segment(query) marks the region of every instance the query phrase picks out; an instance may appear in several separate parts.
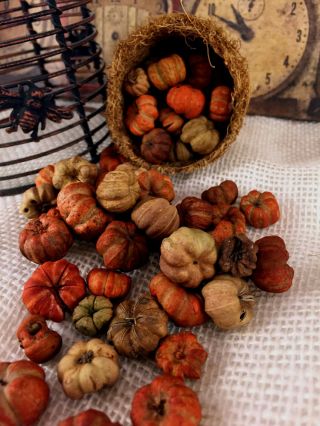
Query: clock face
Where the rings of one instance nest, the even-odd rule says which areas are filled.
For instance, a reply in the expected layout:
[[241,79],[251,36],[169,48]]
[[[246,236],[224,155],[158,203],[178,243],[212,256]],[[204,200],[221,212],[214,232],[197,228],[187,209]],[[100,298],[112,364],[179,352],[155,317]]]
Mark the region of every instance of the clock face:
[[200,0],[194,2],[191,12],[198,16],[215,16],[224,27],[234,35],[240,36],[241,42],[241,51],[248,60],[253,98],[264,97],[269,97],[286,87],[302,69],[306,59],[308,42],[310,38],[310,7],[307,1],[269,0],[218,0],[214,1]]

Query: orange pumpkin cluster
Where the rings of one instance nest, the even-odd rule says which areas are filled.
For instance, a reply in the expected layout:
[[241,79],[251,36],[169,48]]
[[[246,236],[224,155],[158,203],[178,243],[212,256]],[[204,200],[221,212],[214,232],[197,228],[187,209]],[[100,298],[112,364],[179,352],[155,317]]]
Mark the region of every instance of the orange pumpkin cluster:
[[[214,126],[214,122],[228,124],[232,110],[232,88],[219,84],[215,78],[214,71],[205,55],[191,54],[185,57],[176,53],[164,57],[155,62],[144,64],[130,71],[124,82],[124,91],[127,96],[129,105],[125,113],[125,124],[130,133],[136,137],[139,144],[141,156],[150,164],[161,164],[172,161],[178,161],[183,162],[189,160],[192,156],[208,154],[214,150],[218,142],[218,135],[214,138],[210,138],[202,126],[200,133],[197,129],[190,143],[180,138],[183,133],[185,125],[191,120],[196,119],[205,115],[213,121],[209,123],[210,130]],[[205,138],[209,139],[210,143],[204,150],[200,148]],[[192,127],[196,127],[198,122],[192,122]],[[180,148],[181,143],[184,144],[184,150]]]

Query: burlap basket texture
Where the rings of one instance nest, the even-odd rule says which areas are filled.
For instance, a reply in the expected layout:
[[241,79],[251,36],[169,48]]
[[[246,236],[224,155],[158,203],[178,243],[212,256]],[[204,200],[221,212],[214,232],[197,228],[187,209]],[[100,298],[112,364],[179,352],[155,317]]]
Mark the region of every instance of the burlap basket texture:
[[[191,172],[208,164],[219,158],[235,140],[242,125],[248,106],[250,98],[249,77],[247,61],[239,52],[240,42],[229,37],[219,25],[213,19],[206,19],[177,13],[162,16],[152,20],[146,25],[138,29],[125,40],[120,42],[114,54],[112,62],[108,70],[108,81],[107,122],[113,139],[119,148],[120,152],[136,166],[148,168],[155,167],[159,170],[166,173]],[[186,44],[188,38],[199,39],[217,54],[221,57],[233,81],[233,112],[225,136],[213,152],[199,159],[185,163],[173,162],[157,166],[152,165],[134,152],[132,140],[125,127],[123,114],[125,102],[122,89],[124,78],[131,69],[137,66],[149,56],[150,49],[155,47],[164,37],[184,37]]]

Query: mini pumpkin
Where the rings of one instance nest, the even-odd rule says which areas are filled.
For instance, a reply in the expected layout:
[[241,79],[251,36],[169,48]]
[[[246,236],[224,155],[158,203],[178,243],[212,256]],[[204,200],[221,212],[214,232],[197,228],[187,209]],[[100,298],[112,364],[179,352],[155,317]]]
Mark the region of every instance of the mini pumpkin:
[[120,371],[118,355],[113,347],[105,343],[99,339],[95,338],[88,341],[79,341],[74,344],[60,361],[57,367],[58,378],[66,395],[73,400],[81,399],[84,395],[96,392],[107,386],[112,386],[119,378]]
[[279,220],[280,216],[280,212],[279,205],[274,195],[270,192],[260,192],[256,190],[251,190],[247,195],[242,197],[240,203],[240,209],[244,214],[247,221],[250,225],[256,228],[264,228],[269,226],[275,223]]
[[220,140],[219,132],[214,128],[214,123],[203,116],[200,116],[189,121],[183,126],[182,131],[180,138],[183,143],[189,144],[194,152],[204,155],[211,153],[215,148],[218,144]]
[[94,186],[98,173],[98,169],[96,165],[91,163],[84,158],[77,156],[68,159],[62,160],[55,164],[53,177],[52,178],[52,182],[55,188],[60,189],[69,183],[80,182],[89,184]]
[[20,347],[24,350],[26,356],[32,361],[38,363],[43,363],[53,358],[60,350],[62,343],[61,336],[55,331],[49,329],[45,320],[41,315],[28,315],[20,324],[16,333],[18,339],[20,343]]
[[137,98],[132,105],[129,106],[126,114],[125,123],[127,127],[131,133],[137,136],[141,136],[155,127],[155,120],[158,118],[159,114],[157,107],[157,102],[156,98],[150,95],[142,95]]
[[116,147],[112,142],[110,145],[102,150],[99,157],[99,163],[100,169],[106,172],[109,172],[115,170],[118,166],[126,161],[125,157],[124,157],[120,154],[119,153]]
[[203,300],[200,295],[190,292],[167,278],[162,272],[153,277],[149,284],[149,289],[152,296],[156,298],[164,310],[177,326],[184,327],[191,327],[204,324],[208,319],[204,310],[204,305]]
[[138,228],[144,231],[148,237],[155,239],[162,239],[170,235],[179,228],[180,221],[177,208],[169,203],[169,201],[163,198],[152,198],[144,200],[137,205],[131,214],[131,218]]
[[185,197],[178,206],[178,209],[182,225],[192,228],[196,228],[204,230],[208,228],[212,225],[213,215],[213,210],[211,205],[207,202],[196,197]]
[[109,327],[107,336],[113,343],[119,353],[128,357],[134,358],[140,355],[145,355],[151,352],[157,348],[160,339],[168,334],[168,319],[166,314],[150,296],[141,296],[136,300],[126,300],[116,307],[115,315]]
[[211,278],[215,272],[214,265],[217,259],[217,252],[214,240],[210,235],[202,230],[184,227],[182,227],[171,234],[171,236],[163,240],[160,249],[161,253],[160,260],[160,269],[169,279],[186,287],[197,287],[205,279]]
[[59,215],[50,213],[44,213],[38,218],[29,220],[20,233],[19,238],[19,247],[22,254],[28,259],[35,263],[41,264],[47,261],[51,261],[60,259],[64,257],[73,243],[73,238],[67,226]]
[[157,62],[150,64],[147,69],[148,76],[151,82],[157,89],[161,90],[165,90],[185,80],[186,76],[186,68],[182,57],[177,54],[174,54],[167,57],[161,59]]
[[251,320],[253,316],[253,311],[252,307],[254,303],[254,298],[250,291],[247,283],[243,280],[237,277],[233,277],[230,275],[221,275],[217,276],[203,287],[202,291],[205,301],[205,311],[212,319],[216,326],[224,330],[235,329],[247,325]]
[[177,161],[186,162],[192,159],[193,158],[193,154],[191,150],[182,142],[181,141],[177,141],[173,149],[174,149],[174,159],[173,157],[172,161]]
[[102,206],[107,210],[111,212],[116,212],[118,213],[127,211],[135,205],[139,197],[141,192],[139,184],[134,171],[134,170],[125,169],[127,170],[117,168],[117,169],[106,174],[98,186],[96,192],[97,199]]
[[201,368],[207,358],[208,354],[198,341],[196,336],[192,333],[187,331],[185,331],[165,337],[162,341],[156,352],[155,359],[158,367],[162,369],[165,374],[168,374],[173,376],[182,378],[199,379],[201,375]]
[[131,285],[131,277],[125,274],[108,270],[103,268],[93,268],[89,273],[87,277],[87,281],[88,287],[90,291],[93,295],[100,296],[104,296],[111,299],[125,297],[128,293],[130,289]]
[[35,179],[35,184],[37,187],[42,185],[44,184],[48,184],[52,186],[52,180],[54,172],[54,165],[48,165],[40,170],[37,175]]
[[66,309],[70,313],[84,296],[86,292],[85,283],[79,272],[78,267],[64,259],[53,262],[47,262],[37,268],[23,286],[22,301],[31,314],[40,315],[47,319],[58,322],[63,321]]
[[157,377],[149,384],[137,390],[132,400],[131,417],[133,426],[176,426],[180,425],[187,426],[199,426],[201,419],[201,407],[199,401],[195,392],[185,385],[183,379],[167,375]]
[[106,414],[98,410],[92,409],[88,409],[88,410],[81,412],[74,416],[68,418],[59,422],[57,426],[121,426],[119,422],[113,423]]
[[143,265],[148,259],[148,247],[146,237],[141,233],[133,222],[112,221],[97,241],[96,248],[98,253],[103,256],[104,263],[107,269],[127,271],[131,271]]
[[39,419],[47,407],[49,400],[49,388],[45,380],[45,373],[43,369],[35,363],[27,360],[19,360],[11,362],[0,362],[0,424],[3,426],[30,426],[35,424]]
[[105,228],[106,224],[113,219],[103,211],[97,205],[93,188],[87,183],[77,182],[75,183],[71,183],[62,188],[59,193],[57,199],[57,205],[61,215],[66,222],[74,231],[81,238],[90,240],[95,238],[102,233]]
[[232,102],[231,89],[226,86],[218,86],[214,88],[211,94],[210,107],[210,117],[213,121],[224,122],[228,120],[232,111]]
[[141,191],[141,197],[150,196],[159,197],[172,201],[175,196],[174,187],[172,182],[169,176],[165,175],[154,169],[147,170],[143,168],[140,168],[135,171]]
[[87,336],[94,337],[104,328],[111,318],[113,313],[112,304],[109,299],[103,296],[98,296],[90,295],[81,300],[74,310],[72,316],[72,320],[75,327],[79,332]]
[[288,265],[289,254],[286,248],[285,242],[278,236],[267,236],[260,239],[255,242],[258,248],[256,268],[253,272],[251,279],[257,287],[265,291],[276,293],[281,293],[286,291],[291,287],[294,275],[294,271],[292,267]]
[[236,183],[230,180],[225,180],[220,184],[216,186],[211,187],[207,190],[202,193],[201,198],[207,201],[212,204],[233,204],[236,200],[238,196],[238,189]]
[[132,96],[139,96],[143,95],[147,93],[150,87],[149,81],[146,72],[140,67],[131,70],[127,75],[124,81],[124,90]]
[[166,100],[169,107],[173,109],[177,114],[181,114],[188,119],[192,119],[200,116],[204,108],[205,104],[205,97],[203,93],[198,89],[194,88],[189,85],[179,85],[181,86],[172,87],[167,94]]
[[164,129],[170,133],[177,133],[182,127],[184,123],[184,122],[183,118],[182,118],[172,110],[169,108],[165,108],[160,111],[159,119]]
[[140,149],[141,151],[141,155],[144,159],[150,163],[155,164],[161,164],[169,160],[170,153],[172,146],[172,140],[169,134],[164,130],[159,128],[155,128],[148,133],[146,133],[143,137]]
[[197,88],[202,89],[206,88],[211,83],[213,75],[213,69],[208,61],[208,58],[205,56],[197,54],[193,54],[189,56],[188,60],[191,73],[188,81],[192,86]]
[[56,199],[57,193],[53,186],[48,184],[44,184],[40,186],[35,186],[30,188],[24,192],[22,198],[22,202],[19,208],[19,212],[26,217],[30,219],[38,217],[41,213],[45,212],[51,208],[56,205]]
[[246,230],[246,226],[245,217],[237,207],[230,207],[227,211],[222,220],[220,220],[214,230],[210,232],[216,243],[219,247],[223,241],[236,235],[245,234]]

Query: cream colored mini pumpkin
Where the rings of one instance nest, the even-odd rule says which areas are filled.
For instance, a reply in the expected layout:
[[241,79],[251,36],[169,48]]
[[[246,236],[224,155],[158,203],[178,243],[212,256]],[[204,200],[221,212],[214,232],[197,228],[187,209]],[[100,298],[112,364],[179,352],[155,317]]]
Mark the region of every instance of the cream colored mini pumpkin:
[[60,361],[57,368],[58,374],[58,378],[62,385],[65,394],[72,399],[81,399],[85,394],[95,392],[101,389],[105,386],[111,386],[118,380],[120,368],[119,365],[118,355],[114,348],[99,339],[92,339],[88,341],[79,341],[72,346],[64,357]]
[[78,182],[88,183],[94,185],[97,178],[98,173],[98,169],[96,165],[91,163],[82,157],[77,156],[68,159],[62,160],[55,164],[54,172],[52,182],[55,188],[60,189],[69,183]]
[[182,129],[182,133],[180,137],[182,142],[190,144],[193,151],[200,154],[205,155],[211,153],[218,144],[220,139],[218,131],[214,129],[214,123],[203,116],[201,116],[187,122]]
[[169,203],[169,201],[163,198],[151,198],[138,204],[133,211],[131,215],[131,218],[138,228],[143,230],[149,238],[157,238],[161,239],[169,236],[173,232],[178,229],[180,221],[177,208]]
[[214,265],[217,259],[217,252],[214,240],[210,235],[202,230],[184,227],[182,227],[171,234],[171,236],[163,240],[160,249],[161,253],[160,260],[160,269],[169,279],[186,287],[194,288],[199,286],[202,280],[212,278],[215,272]]
[[124,82],[124,88],[126,92],[133,96],[139,96],[143,95],[147,93],[150,87],[150,86],[147,75],[143,69],[144,68],[137,67],[139,68],[132,69],[128,74]]
[[23,193],[22,202],[19,208],[19,212],[27,218],[30,219],[38,217],[40,214],[45,212],[52,207],[56,205],[56,200],[57,192],[52,185],[48,184],[43,184],[37,187],[35,186],[30,188]]
[[134,206],[140,196],[141,190],[133,168],[121,164],[117,169],[106,174],[98,186],[96,192],[97,198],[100,204],[107,210],[111,212],[125,212]]
[[205,311],[219,328],[226,330],[238,328],[247,325],[251,320],[253,316],[253,310],[254,298],[250,291],[247,283],[243,280],[237,277],[233,277],[229,275],[219,275],[205,285],[202,291],[205,301]]

